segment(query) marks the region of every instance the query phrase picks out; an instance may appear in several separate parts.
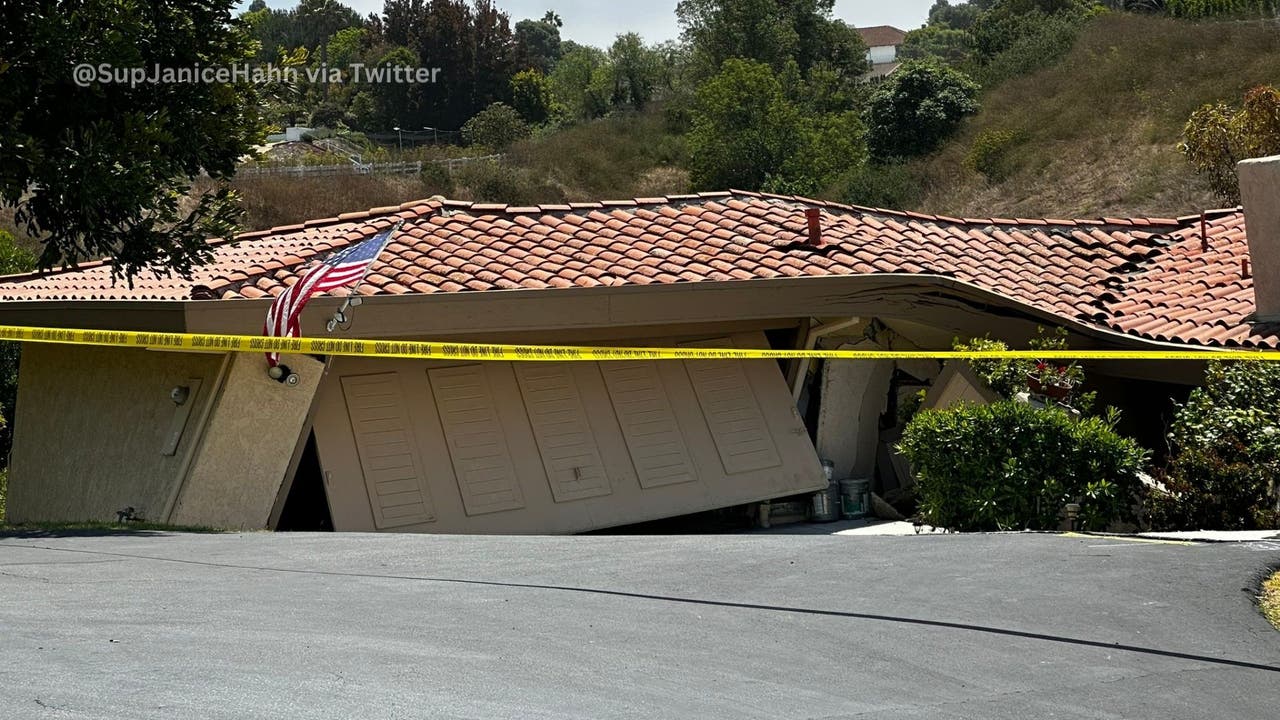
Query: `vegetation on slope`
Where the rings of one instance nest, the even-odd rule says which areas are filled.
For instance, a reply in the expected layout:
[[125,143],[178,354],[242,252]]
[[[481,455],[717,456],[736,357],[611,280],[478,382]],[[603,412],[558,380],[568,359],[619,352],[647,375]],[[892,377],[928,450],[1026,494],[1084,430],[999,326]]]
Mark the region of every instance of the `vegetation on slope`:
[[939,153],[906,166],[922,192],[902,203],[938,213],[977,216],[1070,216],[1183,214],[1218,204],[1207,181],[1197,176],[1177,148],[1186,119],[1201,105],[1220,101],[1237,102],[1247,89],[1280,77],[1280,37],[1274,23],[1199,22],[1114,13],[1092,19],[1065,58],[1053,67],[1005,81],[982,95],[982,108]]

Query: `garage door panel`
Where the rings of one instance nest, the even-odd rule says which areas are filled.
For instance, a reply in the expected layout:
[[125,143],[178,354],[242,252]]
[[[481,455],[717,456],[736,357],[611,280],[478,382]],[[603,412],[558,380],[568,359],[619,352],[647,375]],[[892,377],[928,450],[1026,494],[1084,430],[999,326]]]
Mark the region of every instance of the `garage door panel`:
[[[781,465],[781,458],[768,425],[746,373],[742,360],[695,360],[684,363],[725,471],[731,475],[774,468]],[[727,338],[682,344],[686,347],[730,347],[733,343]]]
[[342,377],[341,384],[375,525],[380,530],[436,521],[435,508],[422,471],[423,464],[410,440],[411,424],[407,410],[403,403],[399,377],[395,372],[376,375]]
[[697,476],[668,395],[654,362],[649,361],[600,363],[600,367],[611,403],[616,415],[640,485],[644,490],[695,481]]
[[524,508],[524,500],[490,385],[483,366],[473,365],[462,367],[429,369],[427,373],[466,514],[472,516]]
[[560,363],[516,364],[514,369],[524,402],[527,415],[555,503],[561,503],[608,495],[612,492],[577,382],[569,365]]

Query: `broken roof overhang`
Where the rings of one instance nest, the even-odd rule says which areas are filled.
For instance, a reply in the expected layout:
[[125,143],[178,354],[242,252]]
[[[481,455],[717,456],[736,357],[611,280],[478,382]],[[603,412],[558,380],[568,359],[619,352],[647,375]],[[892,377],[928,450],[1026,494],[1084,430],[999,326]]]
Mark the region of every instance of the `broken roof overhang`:
[[[445,201],[424,201],[243,235],[230,242],[214,243],[215,264],[199,269],[190,281],[171,279],[138,280],[134,291],[111,285],[106,266],[86,266],[62,273],[13,277],[0,281],[0,296],[24,302],[0,304],[0,316],[49,304],[51,297],[78,300],[126,296],[129,304],[184,300],[195,285],[204,285],[220,300],[189,303],[184,315],[228,315],[234,304],[272,297],[297,278],[304,265],[402,218],[408,224],[374,267],[361,293],[377,298],[377,304],[426,303],[421,307],[472,306],[468,296],[483,295],[552,307],[600,296],[616,295],[621,305],[635,293],[666,296],[669,288],[784,287],[803,284],[794,296],[805,297],[814,280],[849,280],[849,287],[914,292],[965,287],[999,299],[990,303],[1058,324],[1079,325],[1103,336],[1118,334],[1149,344],[1276,347],[1280,328],[1252,328],[1252,279],[1240,271],[1239,255],[1248,253],[1241,214],[1233,209],[1210,214],[1202,244],[1199,216],[1179,219],[961,219],[743,192],[728,192],[616,202],[514,207]],[[806,211],[821,210],[822,248],[810,247]],[[795,317],[828,313],[824,305],[775,312]],[[216,305],[229,312],[209,313],[195,308]],[[593,322],[626,322],[605,314]],[[679,311],[696,314],[700,309],[686,303]],[[736,316],[722,307],[720,318]]]

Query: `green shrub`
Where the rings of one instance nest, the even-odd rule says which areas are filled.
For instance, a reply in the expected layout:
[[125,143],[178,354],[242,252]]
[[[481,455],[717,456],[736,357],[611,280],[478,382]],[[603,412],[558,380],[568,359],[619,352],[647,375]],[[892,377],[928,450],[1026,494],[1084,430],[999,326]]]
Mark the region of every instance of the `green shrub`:
[[1014,170],[1012,153],[1025,139],[1025,134],[1010,130],[988,130],[978,135],[974,142],[966,159],[966,166],[985,176],[990,182],[1000,182],[1007,178]]
[[989,58],[975,73],[975,79],[985,88],[991,88],[1008,79],[1030,74],[1038,70],[1054,65],[1070,52],[1087,19],[1086,14],[1071,12],[1061,12],[1048,15],[1034,13],[1023,17],[1009,44]]
[[505,150],[517,141],[530,135],[531,130],[514,108],[498,101],[470,119],[462,128],[463,136],[468,144],[482,146],[500,152]]
[[969,77],[958,71],[931,61],[907,61],[872,93],[864,112],[868,147],[873,158],[879,162],[928,154],[934,150],[959,127],[962,120],[978,110],[977,96],[979,88]]
[[1232,530],[1280,528],[1280,365],[1265,362],[1211,363],[1207,369],[1205,385],[1194,391],[1186,404],[1179,408],[1169,435],[1174,455],[1162,478],[1170,494],[1151,493],[1147,509],[1152,526],[1162,529],[1209,529]]
[[455,171],[454,178],[456,185],[469,191],[470,199],[481,202],[505,203],[511,205],[531,205],[564,202],[563,191],[549,183],[529,169],[491,162],[476,162],[467,165]]
[[1080,503],[1079,528],[1101,530],[1116,522],[1134,521],[1133,507],[1143,486],[1138,477],[1147,455],[1133,440],[1118,435],[1114,429],[1119,414],[1111,410],[1106,417],[1077,418],[1060,408],[1039,408],[1015,401],[1002,401],[986,406],[964,404],[948,409],[919,412],[907,426],[898,449],[907,457],[918,479],[922,518],[927,524],[960,531],[1047,530],[1058,528],[1066,504]]
[[6,521],[7,493],[7,481],[8,469],[0,470],[0,526],[4,525]]
[[455,187],[452,175],[445,164],[434,162],[424,162],[420,175],[424,190],[427,195],[443,195],[447,197],[453,194]]
[[885,164],[867,163],[845,171],[822,195],[849,204],[875,208],[898,209],[914,208],[919,204],[922,194],[919,178],[906,166],[898,164]]
[[34,270],[37,264],[37,257],[31,250],[18,244],[13,235],[0,229],[0,275],[4,275],[28,272]]

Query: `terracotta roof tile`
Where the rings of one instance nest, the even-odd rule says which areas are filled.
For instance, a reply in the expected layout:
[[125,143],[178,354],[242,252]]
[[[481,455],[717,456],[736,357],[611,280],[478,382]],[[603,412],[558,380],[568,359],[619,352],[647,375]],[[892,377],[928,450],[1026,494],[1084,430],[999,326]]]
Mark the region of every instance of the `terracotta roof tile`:
[[[1253,279],[1242,275],[1240,259],[1249,257],[1243,215],[1238,209],[1205,213],[1210,250],[1202,252],[1199,214],[1177,219],[961,219],[863,208],[757,193],[733,192],[615,202],[521,207],[432,200],[252,233],[211,244],[213,263],[195,270],[190,279],[139,275],[131,286],[113,280],[109,266],[99,262],[64,271],[0,279],[0,299],[8,301],[126,299],[184,300],[196,284],[208,287],[213,297],[257,299],[276,295],[315,261],[404,217],[405,227],[372,269],[359,294],[372,295],[762,279],[766,278],[884,273],[914,273],[957,278],[1040,311],[1148,339],[1194,344],[1280,347],[1280,326],[1251,326]],[[804,210],[821,208],[823,250],[808,248]]]

